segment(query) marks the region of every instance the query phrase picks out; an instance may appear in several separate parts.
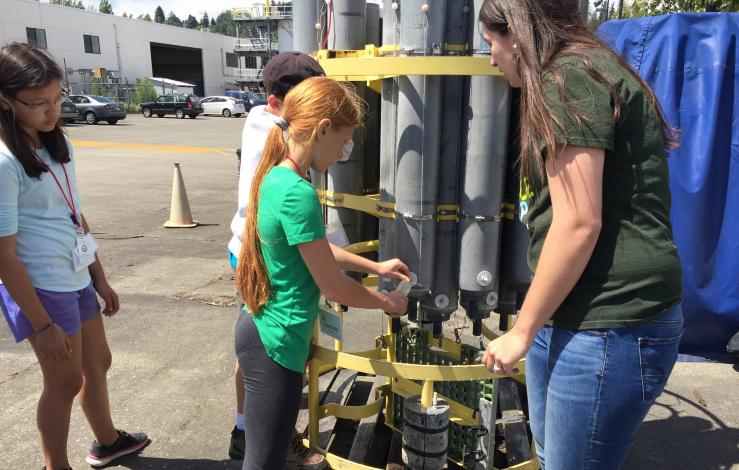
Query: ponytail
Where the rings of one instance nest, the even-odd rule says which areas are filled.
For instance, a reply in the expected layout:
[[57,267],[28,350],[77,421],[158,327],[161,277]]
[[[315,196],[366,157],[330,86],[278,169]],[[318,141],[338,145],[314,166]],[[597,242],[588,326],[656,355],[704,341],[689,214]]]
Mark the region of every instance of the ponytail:
[[258,314],[270,298],[271,288],[269,279],[261,249],[261,238],[258,227],[258,206],[262,184],[269,171],[289,156],[288,139],[308,147],[313,144],[320,119],[329,118],[336,127],[356,127],[361,123],[362,113],[361,100],[354,89],[326,77],[313,77],[303,81],[288,93],[284,101],[282,119],[270,131],[259,163],[252,179],[246,221],[242,238],[242,246],[237,267],[236,280],[239,293],[252,314]]
[[289,152],[280,127],[276,123],[270,131],[261,157],[252,180],[248,205],[245,227],[242,237],[242,247],[240,253],[236,279],[239,292],[251,313],[258,313],[262,306],[266,304],[270,296],[270,286],[262,253],[257,221],[258,207],[261,186],[268,172],[286,158]]

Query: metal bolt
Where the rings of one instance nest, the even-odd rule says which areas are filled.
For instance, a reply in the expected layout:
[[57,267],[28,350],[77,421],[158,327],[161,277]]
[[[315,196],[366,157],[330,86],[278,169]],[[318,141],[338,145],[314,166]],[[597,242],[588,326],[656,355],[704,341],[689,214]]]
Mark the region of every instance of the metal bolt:
[[435,298],[434,302],[436,307],[440,309],[446,308],[450,303],[450,300],[448,296],[444,294],[440,294],[435,297]]
[[493,307],[497,306],[498,302],[498,293],[494,291],[492,292],[491,292],[487,295],[486,300],[487,305]]
[[492,274],[488,271],[483,271],[478,274],[477,279],[478,284],[483,287],[486,287],[492,283],[493,278]]

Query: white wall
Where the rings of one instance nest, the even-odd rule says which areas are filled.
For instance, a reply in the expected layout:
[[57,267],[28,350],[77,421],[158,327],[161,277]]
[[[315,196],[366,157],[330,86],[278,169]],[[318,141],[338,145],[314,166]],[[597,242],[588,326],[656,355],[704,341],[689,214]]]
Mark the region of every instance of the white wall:
[[[121,72],[122,78],[134,83],[137,78],[152,76],[150,42],[202,49],[203,74],[206,95],[223,94],[225,88],[233,88],[233,68],[225,67],[225,52],[233,52],[233,38],[226,36],[83,10],[42,3],[32,0],[0,0],[0,45],[14,41],[27,42],[26,27],[45,29],[48,50],[62,66],[65,59],[68,68],[79,69],[92,69],[100,67]],[[85,34],[99,36],[100,54],[85,54],[83,38]]]

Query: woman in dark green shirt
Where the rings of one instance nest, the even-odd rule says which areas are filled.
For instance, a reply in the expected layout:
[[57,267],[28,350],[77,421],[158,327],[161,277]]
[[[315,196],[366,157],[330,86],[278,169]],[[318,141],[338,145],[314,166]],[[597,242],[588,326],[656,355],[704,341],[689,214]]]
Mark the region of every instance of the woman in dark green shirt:
[[484,40],[491,45],[492,65],[498,66],[513,87],[521,88],[521,218],[530,231],[529,265],[535,276],[513,329],[488,345],[483,360],[490,371],[506,374],[526,354],[527,383],[531,426],[542,467],[548,470],[619,469],[643,418],[663,388],[675,362],[682,329],[681,294],[681,269],[669,219],[670,199],[666,149],[675,143],[652,90],[632,69],[588,29],[575,0],[485,0],[480,12]]

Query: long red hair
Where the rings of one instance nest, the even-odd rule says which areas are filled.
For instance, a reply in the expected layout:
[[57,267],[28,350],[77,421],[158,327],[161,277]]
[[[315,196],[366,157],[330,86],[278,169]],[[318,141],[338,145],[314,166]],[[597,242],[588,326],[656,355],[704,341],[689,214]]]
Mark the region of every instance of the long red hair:
[[[282,117],[288,124],[288,138],[309,148],[315,138],[319,123],[322,119],[327,118],[338,128],[355,127],[361,123],[363,112],[361,100],[353,88],[326,77],[313,77],[305,80],[288,92],[284,100]],[[252,181],[245,227],[242,238],[243,242],[236,273],[236,282],[240,294],[251,313],[258,314],[263,306],[268,302],[271,294],[271,286],[261,250],[261,238],[258,231],[257,216],[261,186],[268,172],[283,161],[288,156],[289,151],[281,128],[276,124],[269,133],[263,152]]]

